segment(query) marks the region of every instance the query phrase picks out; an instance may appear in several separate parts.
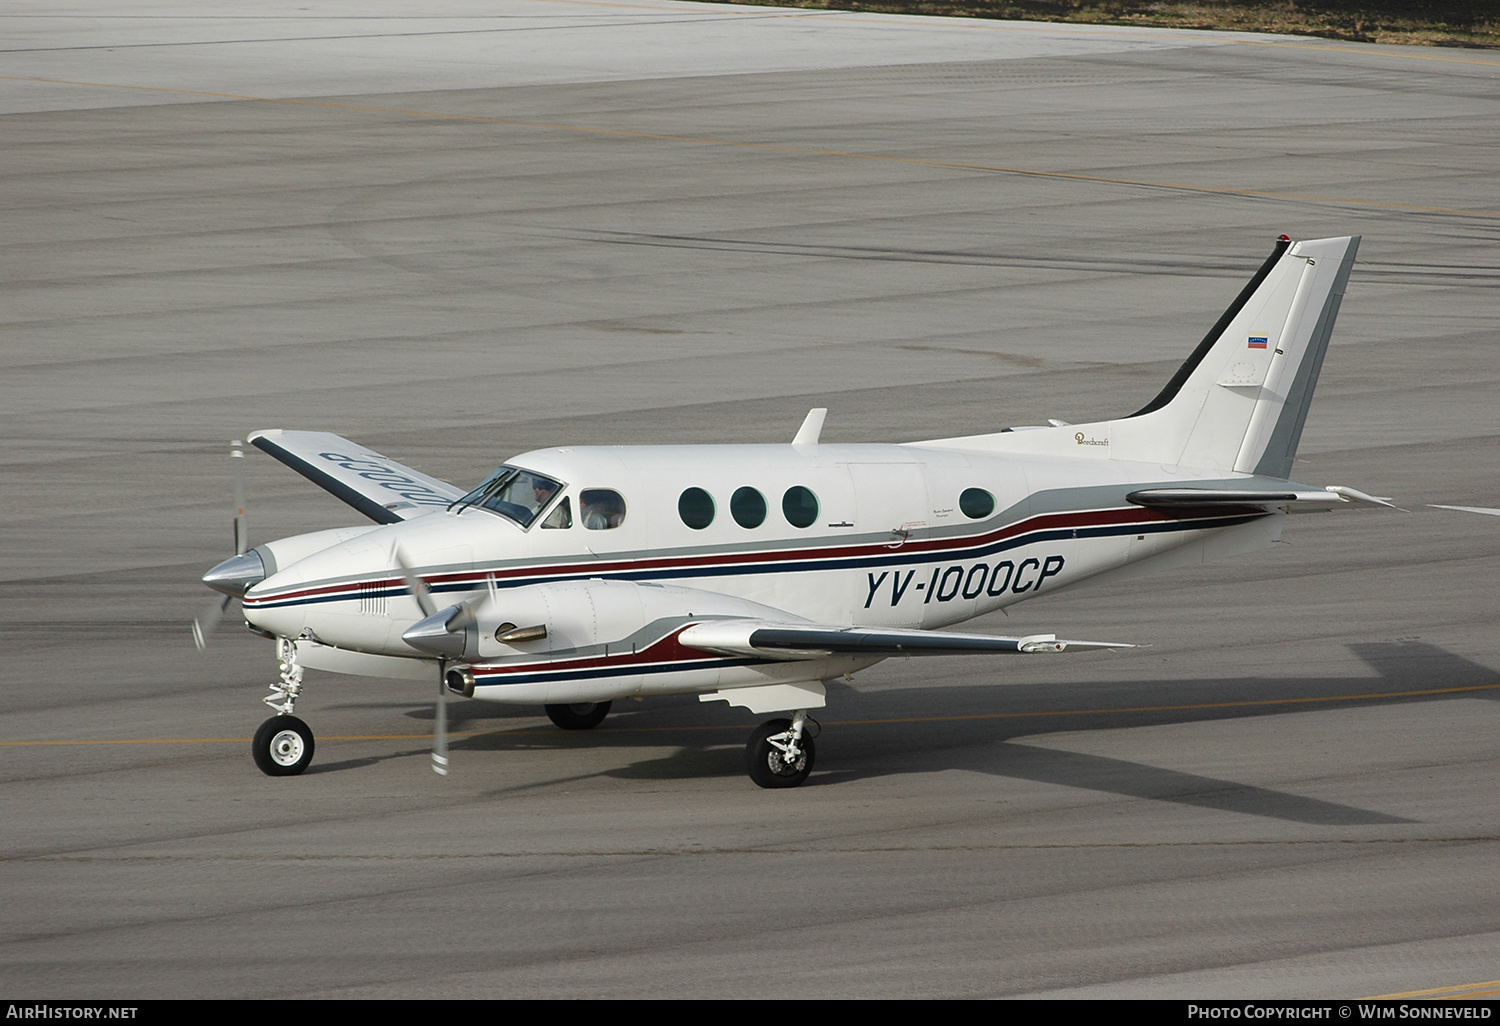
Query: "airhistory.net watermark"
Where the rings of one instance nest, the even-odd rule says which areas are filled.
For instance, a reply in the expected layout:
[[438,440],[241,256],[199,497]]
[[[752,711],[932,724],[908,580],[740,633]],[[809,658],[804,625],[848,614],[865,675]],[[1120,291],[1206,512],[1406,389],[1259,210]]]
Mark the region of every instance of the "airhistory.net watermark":
[[12,1003],[7,1006],[5,1019],[79,1019],[83,1020],[100,1019],[135,1019],[139,1006],[59,1004],[55,1003]]

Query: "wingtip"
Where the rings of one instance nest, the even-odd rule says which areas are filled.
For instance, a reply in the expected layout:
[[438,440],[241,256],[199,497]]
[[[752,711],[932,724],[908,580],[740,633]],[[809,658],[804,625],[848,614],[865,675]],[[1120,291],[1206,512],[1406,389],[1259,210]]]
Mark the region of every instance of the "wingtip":
[[1392,503],[1391,497],[1383,497],[1372,495],[1348,486],[1329,485],[1323,490],[1338,496],[1345,501],[1360,504],[1377,506],[1394,509],[1404,512],[1410,512]]

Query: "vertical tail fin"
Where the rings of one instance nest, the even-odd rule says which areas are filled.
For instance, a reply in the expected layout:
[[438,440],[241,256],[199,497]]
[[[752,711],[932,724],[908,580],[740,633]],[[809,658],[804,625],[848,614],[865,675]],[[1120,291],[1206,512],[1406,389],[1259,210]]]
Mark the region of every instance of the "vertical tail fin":
[[1202,362],[1267,277],[1277,265],[1293,242],[1288,236],[1282,235],[1277,241],[1272,253],[1200,342],[1194,351],[1152,401],[1130,416],[1138,417],[1166,406],[1181,390],[1183,385]]
[[921,446],[1152,463],[1287,479],[1289,475],[1335,321],[1360,241],[1358,236],[1294,242],[1283,235],[1272,254],[1154,400],[1136,413],[1122,419],[907,443]]
[[1160,394],[1151,403],[1130,417],[1110,423],[1110,454],[1113,458],[1167,463],[1284,478],[1288,477],[1360,238],[1356,236],[1294,243],[1284,240]]

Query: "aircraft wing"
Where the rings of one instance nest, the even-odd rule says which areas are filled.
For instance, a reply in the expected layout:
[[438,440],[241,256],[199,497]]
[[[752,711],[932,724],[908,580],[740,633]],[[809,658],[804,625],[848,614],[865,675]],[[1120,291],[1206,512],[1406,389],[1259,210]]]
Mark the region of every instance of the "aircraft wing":
[[374,451],[335,434],[324,432],[274,430],[258,431],[248,436],[251,443],[379,524],[388,524],[406,520],[447,506],[467,493],[455,486],[406,467]]
[[1027,654],[1082,649],[1135,647],[1127,643],[1060,640],[1051,634],[1016,637],[951,633],[912,629],[834,626],[799,623],[782,623],[749,619],[724,619],[695,624],[677,637],[680,644],[717,654],[795,659],[824,658],[831,654],[850,654],[878,656],[976,654]]
[[1289,484],[1286,490],[1218,489],[1188,487],[1144,489],[1128,493],[1126,499],[1134,505],[1160,509],[1219,508],[1227,507],[1256,508],[1271,512],[1307,512],[1330,509],[1346,504],[1372,505],[1396,508],[1387,498],[1374,496],[1347,486],[1330,485],[1322,489],[1311,489]]

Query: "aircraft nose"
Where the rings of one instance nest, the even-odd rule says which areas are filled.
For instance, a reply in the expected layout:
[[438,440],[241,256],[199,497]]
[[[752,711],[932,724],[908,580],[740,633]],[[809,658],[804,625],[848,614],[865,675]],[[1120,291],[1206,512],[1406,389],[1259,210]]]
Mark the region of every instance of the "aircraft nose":
[[213,589],[226,595],[243,598],[249,589],[266,578],[266,571],[260,555],[253,550],[242,555],[238,555],[222,562],[207,572],[202,578],[203,583]]

